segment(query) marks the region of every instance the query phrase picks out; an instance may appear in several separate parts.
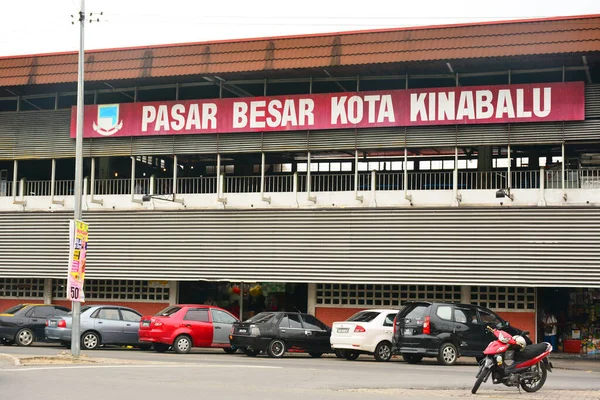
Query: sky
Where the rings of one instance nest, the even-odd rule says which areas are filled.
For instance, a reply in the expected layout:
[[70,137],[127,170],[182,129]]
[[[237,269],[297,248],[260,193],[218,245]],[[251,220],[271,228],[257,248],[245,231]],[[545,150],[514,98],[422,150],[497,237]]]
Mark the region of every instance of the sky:
[[[260,37],[265,37],[429,25],[434,25],[588,14],[600,14],[600,0],[361,0],[299,0],[216,0],[85,0],[85,9],[88,20],[92,18],[94,23],[85,23],[85,50]],[[70,16],[79,12],[81,0],[0,0],[0,56],[6,56],[73,51],[79,49],[79,23]]]

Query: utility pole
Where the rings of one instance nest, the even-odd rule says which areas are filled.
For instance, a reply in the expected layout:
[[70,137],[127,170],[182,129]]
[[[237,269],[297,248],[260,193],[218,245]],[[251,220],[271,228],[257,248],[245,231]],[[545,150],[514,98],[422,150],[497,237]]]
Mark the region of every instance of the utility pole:
[[[85,0],[81,0],[81,4],[79,12],[80,32],[80,44],[78,56],[78,79],[77,102],[76,143],[75,177],[74,192],[74,220],[82,220],[82,192],[83,170],[83,135],[84,113],[84,36],[85,14]],[[79,357],[81,340],[80,323],[81,301],[72,301],[72,320],[71,343],[71,352],[74,357]]]

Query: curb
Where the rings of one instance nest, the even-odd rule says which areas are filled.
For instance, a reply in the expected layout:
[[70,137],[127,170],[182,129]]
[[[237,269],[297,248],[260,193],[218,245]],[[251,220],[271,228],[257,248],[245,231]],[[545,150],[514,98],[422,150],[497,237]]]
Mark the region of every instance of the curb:
[[9,354],[1,353],[0,352],[0,357],[5,358],[7,358],[11,360],[15,366],[20,366],[21,364],[20,360],[19,358]]

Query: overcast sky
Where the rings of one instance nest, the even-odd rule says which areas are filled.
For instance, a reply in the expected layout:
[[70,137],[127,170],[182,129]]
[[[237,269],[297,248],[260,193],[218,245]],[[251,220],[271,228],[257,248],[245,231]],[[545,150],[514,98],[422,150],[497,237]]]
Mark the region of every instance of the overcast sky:
[[[468,22],[590,14],[600,14],[600,0],[399,0],[298,0],[215,0],[86,0],[86,14],[104,12],[92,17],[101,21],[86,25],[85,49],[93,49],[138,46],[157,44],[274,36],[426,25],[435,25]],[[0,56],[44,53],[77,50],[79,45],[78,24],[72,25],[71,15],[78,12],[81,0],[0,0],[2,19],[0,26]]]

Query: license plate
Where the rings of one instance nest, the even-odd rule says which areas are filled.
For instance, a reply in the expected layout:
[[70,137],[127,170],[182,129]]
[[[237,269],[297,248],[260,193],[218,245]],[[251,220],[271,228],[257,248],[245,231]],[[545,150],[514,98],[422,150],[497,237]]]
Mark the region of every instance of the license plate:
[[405,328],[404,331],[404,335],[409,336],[413,334],[413,329],[411,328]]
[[337,333],[347,333],[349,332],[349,328],[338,328],[337,331]]
[[55,327],[57,324],[57,322],[55,321],[50,321],[49,324],[50,327]]
[[144,321],[143,323],[142,321],[142,326],[144,327],[148,327],[150,326],[150,322],[146,321]]
[[243,328],[241,328],[237,330],[239,331],[237,332],[242,333],[247,333],[247,329]]

